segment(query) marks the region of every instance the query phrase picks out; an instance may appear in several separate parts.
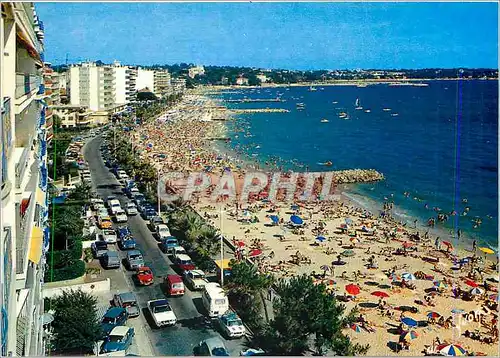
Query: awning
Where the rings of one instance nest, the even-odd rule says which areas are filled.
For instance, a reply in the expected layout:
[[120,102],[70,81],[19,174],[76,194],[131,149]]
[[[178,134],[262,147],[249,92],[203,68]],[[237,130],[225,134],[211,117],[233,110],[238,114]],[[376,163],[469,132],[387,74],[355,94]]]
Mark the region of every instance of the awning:
[[28,258],[32,263],[38,264],[40,260],[42,252],[43,234],[43,232],[41,228],[35,226],[32,230],[31,236],[30,241],[31,239],[31,245]]
[[36,194],[36,203],[43,207],[46,205],[46,193],[42,191],[39,187],[37,187]]
[[23,44],[27,51],[30,56],[37,61],[40,66],[43,66],[39,51],[31,45],[30,40],[27,39],[22,32],[23,31],[17,31],[17,36],[20,42]]

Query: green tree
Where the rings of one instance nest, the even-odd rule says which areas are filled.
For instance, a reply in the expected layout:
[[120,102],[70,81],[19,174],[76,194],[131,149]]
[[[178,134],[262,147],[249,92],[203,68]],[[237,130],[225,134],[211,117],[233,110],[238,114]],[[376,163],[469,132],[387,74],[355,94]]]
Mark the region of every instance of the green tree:
[[[270,354],[277,355],[301,355],[313,348],[316,354],[321,355],[327,353],[333,355],[354,355],[365,354],[369,347],[353,344],[347,336],[341,330],[351,322],[353,313],[344,315],[345,307],[325,292],[325,284],[315,285],[309,276],[304,276],[294,277],[287,281],[281,280],[277,286],[277,298],[273,301],[274,317],[255,338],[257,344]],[[310,346],[313,341],[313,347]]]
[[87,182],[83,181],[80,184],[76,185],[75,189],[72,191],[68,197],[68,199],[79,201],[88,202],[90,199],[91,187]]
[[66,290],[60,295],[51,300],[49,304],[50,308],[55,311],[52,325],[54,333],[52,343],[56,351],[72,353],[74,352],[87,353],[92,351],[96,342],[101,335],[101,329],[97,315],[97,299],[93,296],[80,290]]

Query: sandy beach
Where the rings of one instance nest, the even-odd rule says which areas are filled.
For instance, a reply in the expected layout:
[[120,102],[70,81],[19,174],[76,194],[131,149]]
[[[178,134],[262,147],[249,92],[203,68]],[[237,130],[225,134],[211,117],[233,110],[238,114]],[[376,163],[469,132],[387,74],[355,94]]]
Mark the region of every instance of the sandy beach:
[[[376,215],[356,205],[342,194],[337,200],[326,202],[270,202],[257,198],[243,205],[209,199],[212,187],[191,202],[196,210],[216,227],[222,226],[223,234],[241,248],[241,255],[252,258],[263,272],[272,272],[278,277],[288,277],[299,274],[311,274],[317,282],[325,282],[332,294],[345,303],[348,309],[356,306],[362,315],[357,326],[345,328],[355,343],[370,344],[369,355],[385,356],[395,354],[417,356],[433,352],[440,343],[456,344],[471,352],[498,355],[498,258],[485,248],[477,247],[470,251],[462,248],[456,242],[442,241],[415,229],[404,226],[392,218],[390,206],[385,207],[384,216]],[[189,172],[205,170],[216,177],[228,169],[236,176],[236,186],[241,185],[241,175],[250,168],[233,154],[216,151],[214,138],[225,138],[224,123],[209,120],[213,115],[212,108],[221,105],[199,94],[187,94],[182,101],[156,120],[138,127],[133,133],[133,145],[141,157],[150,159],[162,172],[173,171]],[[400,338],[407,331],[412,332]]]

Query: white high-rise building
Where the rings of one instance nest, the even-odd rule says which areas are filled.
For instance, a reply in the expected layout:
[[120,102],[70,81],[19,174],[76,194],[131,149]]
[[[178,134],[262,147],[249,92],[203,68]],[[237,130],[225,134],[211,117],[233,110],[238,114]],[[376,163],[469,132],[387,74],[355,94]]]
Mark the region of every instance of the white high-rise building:
[[115,95],[114,104],[122,104],[127,103],[127,80],[128,72],[127,74],[128,67],[124,66],[121,66],[119,62],[115,61],[113,66],[115,85]]
[[70,103],[73,105],[81,105],[86,106],[93,111],[105,111],[115,107],[115,74],[113,66],[98,66],[92,62],[88,62],[77,65],[72,65],[70,68],[69,84],[70,90]]
[[0,93],[1,115],[0,137],[1,155],[0,168],[1,176],[0,241],[0,356],[44,356],[45,334],[42,327],[42,316],[44,312],[42,290],[44,278],[45,256],[49,244],[47,226],[48,215],[47,204],[47,177],[46,106],[44,89],[42,85],[44,24],[37,17],[32,2],[1,2],[2,11],[0,31]]
[[142,90],[146,88],[151,92],[155,91],[154,90],[154,82],[155,84],[154,75],[154,71],[140,68],[139,67],[137,71],[136,84],[136,90],[138,91]]

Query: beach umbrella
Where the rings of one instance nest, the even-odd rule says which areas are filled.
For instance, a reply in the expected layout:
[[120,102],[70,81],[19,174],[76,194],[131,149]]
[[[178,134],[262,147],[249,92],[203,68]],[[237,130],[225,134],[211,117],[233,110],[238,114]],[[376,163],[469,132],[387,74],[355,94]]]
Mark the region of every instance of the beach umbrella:
[[410,327],[415,327],[419,324],[418,323],[415,319],[408,317],[403,317],[401,320],[401,322]]
[[350,328],[356,332],[358,333],[362,332],[362,330],[360,326],[361,325],[355,324],[351,324]]
[[292,215],[290,218],[290,221],[295,225],[302,225],[303,223],[303,221],[300,217],[296,215]]
[[430,311],[432,312],[428,312],[427,315],[428,318],[438,318],[442,316],[438,313],[434,311]]
[[499,297],[498,294],[492,294],[488,296],[489,299],[493,301],[497,301],[497,302],[499,301]]
[[402,245],[404,248],[408,248],[414,246],[414,244],[412,242],[406,241],[405,242],[404,241]]
[[377,297],[381,297],[385,298],[389,297],[389,294],[385,293],[387,292],[379,291],[375,291],[370,294]]
[[480,250],[485,253],[488,254],[494,254],[494,251],[492,249],[485,247],[479,247],[479,251]]
[[441,289],[442,288],[446,288],[447,286],[444,282],[440,281],[434,281],[433,283],[435,288]]
[[347,225],[352,225],[353,224],[353,220],[349,218],[347,218],[346,217],[345,222]]
[[258,256],[262,254],[262,250],[258,249],[253,249],[255,250],[250,251],[249,255],[250,257],[254,257]]
[[246,217],[252,216],[251,215],[251,213],[250,212],[245,210],[243,213],[243,216]]
[[404,273],[400,276],[404,279],[409,281],[413,281],[417,279],[416,278],[414,274],[410,273]]
[[465,356],[467,353],[465,349],[458,345],[452,344],[442,344],[437,347],[437,351],[446,356]]
[[319,268],[324,271],[329,271],[331,270],[329,266],[327,265],[323,265]]
[[354,284],[349,284],[345,286],[346,291],[350,294],[352,295],[356,295],[360,293],[360,287]]
[[271,215],[270,218],[272,221],[272,222],[277,224],[279,221],[279,217],[276,215]]
[[465,312],[463,309],[455,308],[451,310],[451,312],[456,314],[460,314]]
[[350,240],[352,242],[356,241],[358,243],[362,242],[361,241],[359,238],[355,237],[351,237]]
[[299,208],[299,206],[295,204],[294,204],[292,205],[291,206],[291,210],[297,211]]
[[469,292],[473,295],[479,295],[484,293],[484,292],[481,288],[477,287],[474,288]]
[[401,335],[400,338],[402,340],[408,341],[416,339],[419,336],[418,333],[413,330],[409,330]]
[[353,250],[350,249],[346,250],[345,250],[340,254],[347,257],[352,256],[356,255],[355,254]]
[[470,279],[467,279],[463,282],[467,285],[474,288],[480,286],[477,283]]
[[316,240],[320,242],[322,242],[326,240],[326,238],[322,236],[318,236],[317,238],[316,236]]
[[453,246],[450,242],[446,241],[443,241],[442,244],[443,244],[449,248],[453,248]]
[[240,240],[237,244],[238,247],[244,247],[245,245],[245,243],[241,241]]

